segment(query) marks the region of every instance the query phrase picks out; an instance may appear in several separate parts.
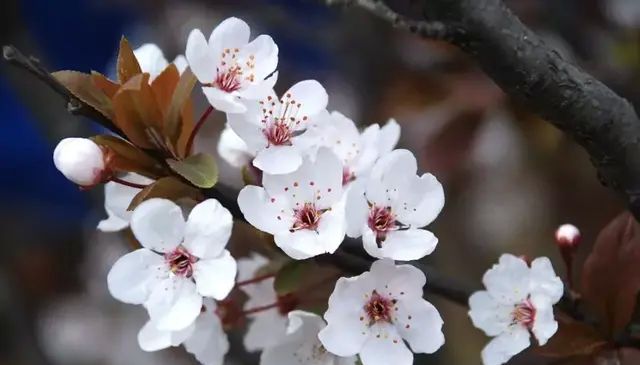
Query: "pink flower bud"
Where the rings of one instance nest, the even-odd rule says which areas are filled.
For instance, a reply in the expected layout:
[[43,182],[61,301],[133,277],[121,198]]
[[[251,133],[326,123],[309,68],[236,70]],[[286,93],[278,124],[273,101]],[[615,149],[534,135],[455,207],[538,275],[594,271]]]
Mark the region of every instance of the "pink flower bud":
[[68,179],[81,186],[92,186],[100,182],[103,178],[105,167],[104,155],[102,149],[90,139],[82,138],[65,138],[56,146],[53,156],[54,163],[57,169]]
[[564,224],[559,226],[555,233],[556,243],[562,248],[568,248],[572,249],[578,246],[580,242],[581,237],[580,232],[576,226],[569,224]]

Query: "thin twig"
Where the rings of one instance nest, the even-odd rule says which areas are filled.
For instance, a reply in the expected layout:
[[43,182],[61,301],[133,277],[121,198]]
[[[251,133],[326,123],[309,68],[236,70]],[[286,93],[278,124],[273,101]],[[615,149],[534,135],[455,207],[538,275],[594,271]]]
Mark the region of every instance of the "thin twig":
[[190,155],[192,152],[195,139],[199,131],[204,124],[207,119],[214,109],[212,106],[209,106],[202,115],[194,127],[189,137],[185,150],[185,155]]
[[405,30],[425,38],[437,40],[447,40],[452,34],[452,28],[442,22],[436,21],[421,21],[413,20],[394,11],[381,0],[326,0],[328,5],[356,5],[372,13],[382,19],[389,22],[396,28]]

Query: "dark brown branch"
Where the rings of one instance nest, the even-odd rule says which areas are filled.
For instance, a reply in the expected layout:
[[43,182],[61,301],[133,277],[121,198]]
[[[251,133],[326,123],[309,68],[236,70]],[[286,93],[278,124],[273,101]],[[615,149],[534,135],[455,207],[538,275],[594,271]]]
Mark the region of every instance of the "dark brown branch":
[[[499,0],[424,0],[425,13],[446,25],[447,33],[446,40],[463,50],[480,65],[485,72],[508,94],[573,138],[588,152],[603,184],[624,195],[634,216],[640,220],[640,119],[631,104],[600,82],[567,60],[556,50],[547,45],[543,39],[528,28]],[[395,25],[395,18],[400,16],[387,7],[382,0],[329,0],[358,6]],[[434,39],[443,38],[426,33],[424,37]]]
[[114,133],[123,136],[121,130],[114,125],[111,121],[99,112],[89,105],[80,100],[74,96],[43,67],[38,59],[32,56],[28,57],[24,55],[17,49],[13,46],[6,44],[3,48],[3,58],[10,63],[27,71],[39,79],[55,92],[64,98],[66,102],[66,108],[72,114],[86,117],[100,124]]

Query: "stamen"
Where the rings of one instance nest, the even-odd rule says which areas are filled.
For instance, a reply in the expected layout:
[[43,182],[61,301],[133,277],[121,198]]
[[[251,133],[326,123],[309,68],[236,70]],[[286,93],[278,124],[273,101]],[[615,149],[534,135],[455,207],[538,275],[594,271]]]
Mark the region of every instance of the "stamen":
[[378,247],[381,247],[383,242],[386,238],[387,233],[398,229],[398,225],[395,219],[395,215],[391,211],[391,207],[380,207],[373,204],[370,209],[368,220],[368,226],[375,234]]
[[172,252],[165,254],[165,262],[169,265],[170,269],[173,274],[187,278],[191,278],[193,274],[193,264],[197,262],[198,258],[192,255],[184,248],[184,247],[180,246]]
[[513,324],[519,324],[523,325],[529,329],[531,329],[535,320],[536,310],[532,303],[531,303],[530,299],[527,299],[521,303],[516,305],[512,313],[513,319]]
[[294,218],[295,220],[290,232],[292,232],[303,229],[316,230],[319,224],[321,216],[324,212],[324,210],[318,210],[313,203],[305,203],[302,208],[294,210]]
[[382,296],[374,289],[369,300],[365,305],[364,308],[369,320],[369,326],[370,326],[378,322],[383,322],[392,323],[392,316],[394,309],[395,299],[390,299]]

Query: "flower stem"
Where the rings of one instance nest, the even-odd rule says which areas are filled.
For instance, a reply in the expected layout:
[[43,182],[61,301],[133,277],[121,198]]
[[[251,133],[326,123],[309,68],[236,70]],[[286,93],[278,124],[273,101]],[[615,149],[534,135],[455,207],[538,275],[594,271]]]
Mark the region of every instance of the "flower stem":
[[270,278],[275,277],[275,274],[269,273],[271,274],[266,274],[259,276],[254,277],[254,278],[242,281],[237,282],[236,285],[238,287],[251,284],[257,283]]
[[120,179],[121,178],[115,177],[111,177],[110,180],[111,181],[118,183],[122,185],[128,186],[134,188],[143,189],[147,187],[148,185],[141,184],[135,183]]
[[271,304],[252,308],[243,311],[242,314],[246,316],[247,315],[256,313],[270,309],[279,307],[279,302],[276,302]]
[[192,151],[194,140],[200,129],[206,120],[213,111],[215,109],[211,106],[209,106],[204,112],[194,127],[186,145],[185,155],[190,155]]

